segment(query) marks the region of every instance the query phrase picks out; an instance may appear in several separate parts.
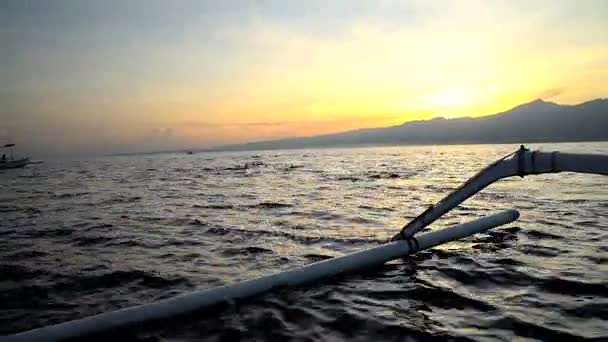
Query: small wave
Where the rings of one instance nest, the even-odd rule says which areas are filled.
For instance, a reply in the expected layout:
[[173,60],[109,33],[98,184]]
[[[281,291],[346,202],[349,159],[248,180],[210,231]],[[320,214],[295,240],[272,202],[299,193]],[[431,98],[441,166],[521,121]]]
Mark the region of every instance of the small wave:
[[367,218],[359,216],[355,217],[349,217],[334,213],[330,212],[320,211],[296,211],[289,214],[298,216],[314,218],[314,219],[326,221],[339,221],[352,223],[359,224],[377,224],[378,222],[372,219]]
[[524,245],[520,247],[524,253],[537,256],[544,257],[555,257],[561,254],[567,253],[567,251],[560,250],[556,248],[538,245]]
[[132,238],[128,239],[123,239],[116,241],[112,241],[105,244],[107,246],[111,246],[130,247],[153,248],[155,248],[155,246],[151,244],[142,242]]
[[42,211],[40,209],[33,207],[24,207],[9,205],[11,206],[1,205],[0,206],[0,212],[6,212],[4,213],[15,212],[20,212],[28,214],[40,214]]
[[514,234],[521,231],[522,229],[519,227],[515,226],[513,227],[501,228],[501,230],[509,233]]
[[573,198],[562,198],[561,201],[567,204],[583,204],[588,202],[588,199],[578,198],[579,199]]
[[0,212],[15,212],[20,210],[19,207],[15,206],[12,206],[0,205]]
[[255,205],[250,206],[248,207],[255,208],[273,209],[280,208],[289,208],[293,207],[293,205],[284,203],[272,202],[262,202]]
[[63,283],[59,283],[55,286],[65,291],[77,289],[80,290],[89,290],[96,288],[110,288],[119,286],[127,283],[131,283],[135,282],[139,285],[150,288],[162,288],[180,283],[188,282],[188,280],[180,277],[172,278],[168,278],[153,274],[148,272],[135,270],[129,271],[115,271],[98,275],[82,276],[70,276],[68,281]]
[[402,178],[402,176],[398,174],[394,173],[372,173],[374,174],[370,174],[367,176],[371,179],[393,179]]
[[[49,254],[44,252],[33,250],[25,250],[27,251],[22,251],[14,253],[5,257],[6,259],[11,260],[22,260],[41,257],[48,255]],[[1,275],[3,273],[1,272],[0,272]]]
[[564,238],[561,236],[555,235],[550,233],[527,229],[525,232],[528,237],[534,239],[547,239],[560,240]]
[[375,224],[379,222],[372,219],[365,218],[360,216],[356,216],[358,217],[346,218],[346,220],[353,223],[362,224]]
[[141,200],[143,198],[139,196],[133,196],[131,197],[118,197],[105,200],[100,203],[106,205],[114,204],[129,203],[133,203]]
[[155,216],[138,216],[140,217],[136,217],[132,218],[139,221],[151,223],[158,222],[165,220],[167,218]]
[[26,208],[22,208],[22,210],[24,213],[31,214],[41,214],[42,212],[43,211],[37,208],[31,207],[24,207]]
[[357,182],[363,180],[357,177],[351,176],[342,176],[344,177],[339,177],[335,179],[338,181],[346,181]]
[[585,258],[599,265],[603,265],[608,264],[608,257],[599,256],[593,255],[586,255]]
[[222,255],[223,254],[227,256],[233,256],[249,254],[272,254],[273,252],[272,250],[260,247],[252,246],[248,246],[250,247],[236,248],[229,248],[222,251]]
[[192,219],[191,221],[190,219],[189,225],[198,226],[202,226],[206,225],[206,223],[198,219]]
[[485,243],[496,244],[505,242],[511,240],[516,240],[517,236],[511,233],[502,231],[488,231],[486,236],[476,236],[471,240],[476,243]]
[[265,167],[268,166],[264,163],[260,161],[256,161],[252,162],[246,163],[242,165],[238,165],[224,168],[223,170],[228,171],[243,171],[263,166]]
[[[189,261],[194,260],[201,257],[201,254],[197,253],[190,253],[183,255],[179,256],[179,260],[184,261]],[[164,257],[166,257],[166,255],[161,256]]]
[[391,208],[385,207],[375,207],[364,205],[360,205],[359,208],[361,209],[375,211],[384,211],[393,212],[396,210]]
[[231,233],[231,229],[227,229],[222,227],[210,227],[212,228],[208,228],[206,232],[214,235],[218,235],[221,236],[226,235]]
[[333,258],[332,256],[317,254],[304,254],[303,257],[312,261],[315,262],[331,259]]
[[[31,298],[44,303],[45,299],[51,294],[68,293],[81,293],[94,292],[98,289],[106,289],[119,287],[128,284],[132,284],[146,288],[160,289],[179,284],[190,284],[187,279],[180,277],[176,277],[168,278],[142,271],[136,270],[131,271],[113,271],[109,273],[98,274],[82,276],[76,275],[61,276],[57,275],[54,277],[61,280],[49,285],[32,285],[22,287],[3,293],[10,298]],[[17,303],[17,307],[23,304]]]
[[195,205],[196,208],[209,209],[222,210],[226,210],[235,209],[235,206],[230,204],[209,204],[207,205]]
[[525,263],[518,261],[512,258],[495,258],[491,261],[493,262],[500,265],[507,266],[525,266]]
[[40,178],[42,176],[39,174],[27,174],[23,175],[24,174],[16,176],[19,178],[30,179],[36,178]]
[[3,280],[18,281],[22,281],[28,279],[40,277],[48,275],[47,271],[38,270],[34,270],[24,266],[12,264],[0,264],[0,274]]
[[360,238],[337,238],[317,236],[306,236],[294,234],[283,231],[252,230],[248,230],[234,227],[229,228],[225,227],[215,226],[207,229],[206,232],[210,234],[224,236],[222,235],[237,234],[243,236],[271,236],[282,237],[308,245],[315,244],[321,242],[328,242],[348,244],[376,244],[386,242],[385,240]]
[[432,192],[439,193],[447,193],[452,191],[456,188],[455,187],[443,185],[431,184],[426,184],[428,185],[424,185],[423,188]]
[[490,270],[484,270],[478,267],[473,269],[464,270],[460,269],[435,266],[425,266],[424,268],[438,271],[464,283],[473,284],[483,284],[483,282],[491,282],[496,284],[526,286],[534,286],[542,291],[558,294],[568,294],[570,293],[579,295],[602,296],[608,292],[608,284],[586,282],[556,277],[541,278],[528,273],[521,272],[511,267],[505,268],[494,268]]
[[290,229],[297,230],[298,230],[321,229],[322,227],[313,223],[304,224],[294,223],[284,220],[275,220],[277,221],[273,221],[273,225],[277,226],[278,227],[286,227]]
[[30,238],[56,237],[60,237],[72,235],[73,234],[75,230],[70,228],[59,228],[55,229],[49,229],[51,230],[43,229],[34,229],[26,231],[26,232]]
[[551,277],[552,278],[538,280],[537,285],[540,289],[554,293],[560,294],[565,293],[572,293],[596,296],[604,296],[608,291],[608,284],[602,283],[589,283],[561,278]]
[[519,336],[527,337],[544,341],[571,341],[580,340],[581,336],[574,335],[551,328],[547,328],[539,325],[524,321],[512,316],[507,316],[492,323],[493,328],[506,329],[512,331]]
[[0,231],[0,236],[7,235],[11,235],[16,233],[18,231],[14,230],[4,230]]
[[227,210],[237,209],[241,208],[264,209],[271,209],[290,208],[294,206],[286,203],[272,202],[260,202],[260,203],[248,205],[243,205],[221,204],[195,205],[194,207],[204,209]]
[[[426,304],[447,309],[465,309],[470,308],[486,312],[489,311],[494,311],[497,309],[492,305],[479,300],[463,296],[448,289],[434,286],[419,279],[417,279],[417,286],[411,290],[405,291],[408,297],[413,298]],[[387,294],[383,292],[382,296],[387,296]]]
[[53,194],[52,193],[51,198],[56,199],[63,199],[80,197],[85,196],[91,194],[88,192],[74,192],[72,193],[63,193]]
[[164,246],[173,246],[182,247],[193,246],[197,247],[205,244],[204,243],[203,241],[202,241],[190,239],[172,239],[163,243]]
[[113,238],[101,236],[83,236],[72,239],[73,243],[78,246],[82,246],[101,245],[114,240]]
[[494,271],[490,272],[484,271],[466,270],[458,268],[448,268],[438,267],[438,271],[459,282],[466,285],[472,285],[478,287],[487,287],[489,283],[497,284],[504,283],[510,283],[510,279],[512,278],[512,273],[505,271]]
[[584,318],[595,318],[604,320],[608,320],[608,304],[604,303],[592,303],[583,304],[574,308],[565,309],[564,311],[568,314],[575,317]]
[[94,234],[98,234],[101,232],[106,232],[111,231],[114,227],[114,225],[107,223],[104,222],[96,224],[88,223],[79,223],[71,226],[74,228],[86,227],[85,231],[89,232],[93,232]]

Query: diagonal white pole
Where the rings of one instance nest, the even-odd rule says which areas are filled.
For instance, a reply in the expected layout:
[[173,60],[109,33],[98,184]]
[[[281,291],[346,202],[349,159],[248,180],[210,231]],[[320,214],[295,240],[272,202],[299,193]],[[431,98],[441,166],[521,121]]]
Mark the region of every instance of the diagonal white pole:
[[519,150],[506,157],[491,164],[479,172],[437,203],[426,210],[402,228],[401,232],[393,236],[391,240],[397,240],[412,236],[464,201],[477,193],[489,185],[501,179],[510,177],[549,173],[566,172],[589,173],[589,174],[608,175],[608,155],[552,152],[530,151],[522,146]]
[[182,295],[152,303],[100,314],[86,318],[40,328],[4,337],[0,337],[0,341],[55,341],[101,333],[130,325],[170,318],[205,308],[223,302],[250,297],[278,288],[301,285],[337,275],[370,268],[381,265],[391,260],[450,241],[466,237],[515,220],[520,216],[517,210],[507,210],[496,214],[437,231],[426,233],[414,238],[391,242],[347,255],[311,264],[292,270],[208,290]]

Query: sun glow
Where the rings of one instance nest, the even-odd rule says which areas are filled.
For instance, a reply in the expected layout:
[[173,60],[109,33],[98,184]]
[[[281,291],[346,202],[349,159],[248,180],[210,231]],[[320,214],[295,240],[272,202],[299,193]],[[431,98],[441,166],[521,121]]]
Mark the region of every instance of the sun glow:
[[462,87],[453,87],[451,88],[443,89],[424,97],[424,108],[429,110],[458,109],[468,107],[472,107],[475,103],[475,92],[472,88]]
[[608,83],[608,1],[547,1],[541,6],[530,6],[524,1],[356,1],[321,1],[323,6],[312,5],[315,1],[254,2],[246,6],[237,1],[219,2],[201,1],[178,5],[164,1],[150,1],[144,6],[125,6],[119,0],[95,2],[44,2],[44,7],[16,1],[0,23],[4,45],[11,51],[0,64],[0,73],[6,78],[0,86],[1,119],[5,132],[27,138],[32,147],[49,146],[48,151],[108,151],[200,147],[273,138],[323,134],[368,127],[381,127],[437,117],[476,117],[497,113],[538,98],[569,105],[607,96]]

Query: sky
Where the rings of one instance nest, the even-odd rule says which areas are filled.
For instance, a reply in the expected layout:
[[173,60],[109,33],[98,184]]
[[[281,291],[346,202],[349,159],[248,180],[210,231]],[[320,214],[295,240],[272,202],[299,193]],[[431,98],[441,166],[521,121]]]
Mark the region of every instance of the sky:
[[241,142],[330,133],[365,127],[382,127],[419,119],[489,115],[538,98],[559,103],[573,104],[608,95],[608,0],[494,1],[397,1],[319,0],[295,1],[75,0],[1,0],[0,5],[0,138],[21,144],[23,152],[36,156],[89,155],[123,152],[200,148]]

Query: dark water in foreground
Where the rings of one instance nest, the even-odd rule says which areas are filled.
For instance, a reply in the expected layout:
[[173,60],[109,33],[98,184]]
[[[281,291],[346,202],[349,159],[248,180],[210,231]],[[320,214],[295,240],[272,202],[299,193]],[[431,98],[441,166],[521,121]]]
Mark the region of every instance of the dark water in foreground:
[[[408,219],[414,217],[489,162],[517,148],[513,145],[406,147],[201,154],[168,154],[51,162],[0,173],[0,334],[11,333],[207,288],[270,273],[376,245],[394,234]],[[608,338],[608,177],[564,174],[505,180],[490,187],[435,224],[434,229],[512,207],[521,210],[520,221],[492,232],[418,253],[410,259],[392,262],[379,269],[297,289],[288,289],[206,312],[135,329],[115,337],[148,341],[237,340],[367,341],[372,340],[538,340]],[[543,144],[542,149],[608,153],[608,143]],[[244,170],[241,166],[253,162],[258,164]]]

